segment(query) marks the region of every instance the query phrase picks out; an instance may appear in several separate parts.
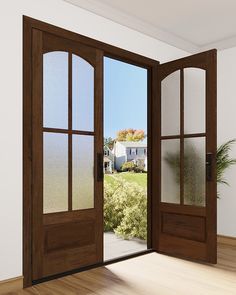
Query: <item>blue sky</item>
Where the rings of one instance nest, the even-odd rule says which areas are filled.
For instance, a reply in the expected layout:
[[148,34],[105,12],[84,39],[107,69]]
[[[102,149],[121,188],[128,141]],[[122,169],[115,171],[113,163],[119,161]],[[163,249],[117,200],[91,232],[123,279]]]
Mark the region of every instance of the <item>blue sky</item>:
[[147,133],[147,70],[142,68],[112,59],[106,57],[104,60],[104,136],[115,138],[117,131],[128,128],[141,129]]

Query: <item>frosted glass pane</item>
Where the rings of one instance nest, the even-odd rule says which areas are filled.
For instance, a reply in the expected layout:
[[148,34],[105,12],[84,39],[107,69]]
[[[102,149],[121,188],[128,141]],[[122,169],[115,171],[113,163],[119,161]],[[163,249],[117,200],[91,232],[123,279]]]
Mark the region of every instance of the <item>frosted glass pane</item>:
[[205,154],[206,154],[205,149],[205,138],[188,138],[190,139],[185,139],[184,144],[184,203],[190,205],[205,206],[205,197],[206,175],[205,168],[206,163]]
[[161,201],[169,203],[180,203],[180,139],[174,139],[172,140],[162,140],[162,148],[161,176]]
[[64,211],[68,211],[68,135],[64,134],[48,133],[44,133],[43,172],[43,212],[48,213]]
[[73,191],[72,200],[72,206],[73,210],[93,208],[94,206],[94,137],[92,136],[77,135],[73,135],[73,186],[72,193]]
[[184,70],[184,122],[185,120],[184,129],[184,133],[205,133],[205,92],[206,91],[205,86],[205,70],[200,69],[196,68],[188,68]]
[[162,81],[161,86],[161,94],[162,100],[161,99],[162,128],[162,136],[173,135],[179,135],[180,133],[180,71],[176,71],[168,76]]
[[50,52],[43,55],[43,114],[44,127],[57,128],[68,128],[68,53],[66,52],[54,51],[56,52]]
[[76,55],[72,55],[72,84],[73,116],[73,129],[77,130],[90,131],[94,131],[94,68],[85,60]]

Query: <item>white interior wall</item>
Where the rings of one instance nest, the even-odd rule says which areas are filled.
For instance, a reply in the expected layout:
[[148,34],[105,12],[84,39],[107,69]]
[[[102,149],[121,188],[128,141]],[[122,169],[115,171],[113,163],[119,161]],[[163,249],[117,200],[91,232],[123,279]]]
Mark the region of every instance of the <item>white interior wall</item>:
[[[222,144],[231,139],[236,138],[236,66],[236,47],[218,52],[218,105],[217,109],[218,113],[218,145]],[[236,175],[236,165],[226,172],[225,177],[230,186],[220,185],[218,188],[221,197],[218,201],[218,233],[224,235],[236,237],[236,183],[235,179]],[[236,144],[232,149],[231,156],[236,158]]]
[[111,44],[158,60],[162,62],[187,55],[187,53],[183,51],[103,18],[71,5],[61,0],[22,0],[18,1],[1,1],[0,6],[0,28],[1,44],[0,67],[1,89],[0,127],[1,131],[0,176],[0,235],[1,239],[0,244],[0,280],[2,280],[22,275],[22,15],[26,15],[58,26]]

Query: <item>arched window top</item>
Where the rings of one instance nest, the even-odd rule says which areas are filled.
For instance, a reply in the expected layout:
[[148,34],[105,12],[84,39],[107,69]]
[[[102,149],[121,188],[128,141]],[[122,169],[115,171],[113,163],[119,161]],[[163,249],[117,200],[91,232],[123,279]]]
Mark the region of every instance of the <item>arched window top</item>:
[[[57,56],[58,55],[66,55],[69,59],[69,51],[63,50],[61,50],[57,49],[59,50],[45,51],[43,55]],[[90,60],[81,53],[81,56],[79,53],[73,52],[72,51],[72,56],[74,56],[80,59],[81,61],[81,63],[88,64],[88,66],[94,67],[94,66]]]
[[[68,107],[70,98],[71,99],[72,107],[71,114],[72,112],[72,129],[84,131],[94,131],[94,68],[88,61],[76,54],[72,53],[71,57],[69,52],[57,50],[59,51],[51,51],[43,54],[43,90],[44,104],[43,102],[44,110],[44,127],[68,129],[69,112]],[[69,97],[69,93],[72,93],[72,98]]]

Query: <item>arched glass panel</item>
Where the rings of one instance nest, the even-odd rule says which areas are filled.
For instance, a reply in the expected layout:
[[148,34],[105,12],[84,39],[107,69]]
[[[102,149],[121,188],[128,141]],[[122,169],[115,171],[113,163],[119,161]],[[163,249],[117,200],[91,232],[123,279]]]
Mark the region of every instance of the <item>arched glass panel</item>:
[[184,71],[184,134],[191,133],[205,133],[205,125],[206,109],[205,104],[206,100],[205,95],[206,95],[205,74],[205,70],[197,68],[185,68]]
[[89,131],[94,131],[94,68],[85,60],[78,56],[73,54],[72,57],[72,99],[73,103],[72,112],[72,118],[73,116],[72,125],[74,130]]
[[54,51],[53,52],[45,53],[43,56],[43,123],[44,127],[53,128],[57,128],[68,129],[68,52]]
[[161,134],[162,132],[162,136],[175,135],[179,135],[180,133],[180,71],[175,71],[177,72],[172,73],[162,80],[161,85],[161,93],[162,97],[161,104],[161,111],[162,117],[161,124],[162,128]]

